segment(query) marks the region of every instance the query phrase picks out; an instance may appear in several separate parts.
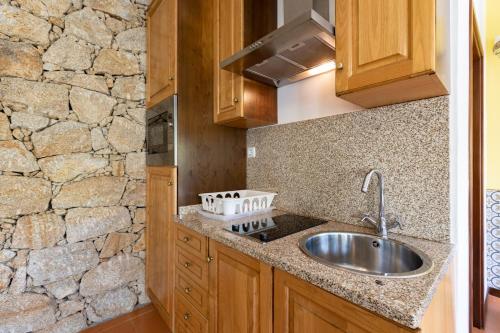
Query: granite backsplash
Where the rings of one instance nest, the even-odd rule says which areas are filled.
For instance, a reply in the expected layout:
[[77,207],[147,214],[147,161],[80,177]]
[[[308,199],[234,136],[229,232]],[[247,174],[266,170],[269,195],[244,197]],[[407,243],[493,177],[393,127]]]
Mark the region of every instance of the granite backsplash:
[[361,186],[365,175],[372,167],[381,170],[385,177],[386,212],[401,215],[404,227],[391,231],[398,233],[436,241],[450,242],[449,187],[449,97],[440,97],[288,124],[271,126],[248,130],[247,147],[256,147],[256,157],[247,159],[247,188],[276,191],[278,195],[274,204],[277,208],[294,213],[326,218],[346,223],[361,225],[359,214],[367,212],[378,212],[378,195],[375,178],[367,194],[361,193]]

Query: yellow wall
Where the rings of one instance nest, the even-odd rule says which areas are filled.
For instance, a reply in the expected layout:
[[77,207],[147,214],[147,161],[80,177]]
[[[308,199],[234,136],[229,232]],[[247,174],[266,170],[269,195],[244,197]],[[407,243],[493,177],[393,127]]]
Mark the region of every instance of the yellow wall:
[[486,188],[500,190],[500,57],[494,56],[492,51],[494,43],[495,36],[500,36],[500,0],[487,0],[486,17],[486,31],[485,50],[486,82],[485,86],[486,96],[485,100],[486,122]]

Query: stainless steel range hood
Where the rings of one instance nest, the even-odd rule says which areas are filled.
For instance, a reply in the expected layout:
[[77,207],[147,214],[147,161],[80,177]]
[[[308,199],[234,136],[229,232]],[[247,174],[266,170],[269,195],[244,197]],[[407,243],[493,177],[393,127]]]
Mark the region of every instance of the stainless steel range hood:
[[[279,28],[258,40],[221,62],[220,67],[225,70],[231,71],[257,81],[273,86],[280,87],[335,68],[335,28],[331,23],[316,11],[311,1],[311,8],[294,17]],[[293,15],[291,8],[295,9],[292,0],[283,0],[285,16]],[[321,3],[321,12],[330,12],[330,0],[319,1],[314,0],[314,4]]]

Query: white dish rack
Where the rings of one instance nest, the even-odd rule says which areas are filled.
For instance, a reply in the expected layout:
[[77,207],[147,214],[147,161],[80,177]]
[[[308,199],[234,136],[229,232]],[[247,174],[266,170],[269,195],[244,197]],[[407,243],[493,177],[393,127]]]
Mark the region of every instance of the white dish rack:
[[199,194],[202,201],[202,209],[213,214],[229,216],[230,215],[247,215],[271,208],[272,201],[277,194],[275,193],[247,190],[241,190],[237,191],[217,192]]

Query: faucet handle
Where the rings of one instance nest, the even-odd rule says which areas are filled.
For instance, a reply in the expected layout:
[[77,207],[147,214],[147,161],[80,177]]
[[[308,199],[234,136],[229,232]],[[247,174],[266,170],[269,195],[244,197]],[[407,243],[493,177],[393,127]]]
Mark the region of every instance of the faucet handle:
[[364,213],[361,218],[361,221],[366,223],[367,222],[371,224],[377,228],[378,228],[378,223],[375,218],[372,217],[370,213]]
[[398,229],[403,229],[402,222],[402,220],[400,216],[390,214],[389,219],[392,222],[389,222],[387,227],[388,229],[392,229],[398,227],[400,228]]

